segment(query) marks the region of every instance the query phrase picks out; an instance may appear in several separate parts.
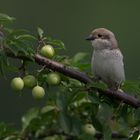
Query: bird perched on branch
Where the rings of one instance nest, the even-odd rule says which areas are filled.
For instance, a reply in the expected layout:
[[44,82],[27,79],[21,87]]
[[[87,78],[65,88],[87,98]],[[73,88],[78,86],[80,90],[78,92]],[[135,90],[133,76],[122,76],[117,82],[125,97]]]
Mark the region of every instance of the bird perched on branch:
[[100,28],[93,30],[89,36],[85,39],[91,41],[92,45],[94,49],[91,63],[92,67],[92,71],[96,79],[100,80],[107,84],[109,88],[110,89],[114,90],[118,90],[125,79],[124,67],[123,60],[123,56],[119,48],[118,49],[118,44],[114,34],[110,31],[107,29],[103,28]]

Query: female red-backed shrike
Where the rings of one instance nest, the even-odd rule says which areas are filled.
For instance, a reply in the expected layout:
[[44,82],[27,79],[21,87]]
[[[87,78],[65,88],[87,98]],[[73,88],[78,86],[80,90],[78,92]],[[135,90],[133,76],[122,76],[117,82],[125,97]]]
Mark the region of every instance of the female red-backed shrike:
[[120,86],[125,79],[124,67],[123,60],[123,56],[119,48],[118,49],[118,44],[114,34],[110,31],[104,28],[100,28],[93,30],[91,34],[85,39],[91,41],[92,45],[94,49],[91,63],[92,67],[92,71],[95,77],[96,78],[102,81],[107,84],[110,89],[114,90],[118,90]]

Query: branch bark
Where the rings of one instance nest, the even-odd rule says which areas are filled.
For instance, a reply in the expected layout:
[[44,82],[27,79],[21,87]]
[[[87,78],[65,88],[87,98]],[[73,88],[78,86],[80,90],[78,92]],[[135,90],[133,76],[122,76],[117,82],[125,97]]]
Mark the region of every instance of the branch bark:
[[[41,140],[43,138],[50,136],[58,135],[62,135],[66,137],[66,139],[64,140],[75,140],[76,138],[76,136],[71,134],[68,134],[64,132],[60,132],[52,131],[52,132],[47,133],[49,134],[45,134],[41,135],[37,138]],[[120,134],[117,132],[112,132],[111,138],[112,137],[114,139],[120,139],[129,138],[127,136]],[[94,137],[99,140],[103,138],[103,134],[99,132],[97,132]]]
[[[57,62],[41,56],[42,55],[36,54],[33,58],[36,63],[40,65],[45,66],[48,68],[61,73],[65,75],[78,80],[86,84],[88,83],[92,83],[94,84],[90,77],[89,77],[85,74],[79,71],[73,69],[69,67]],[[94,88],[95,91],[96,89],[99,93],[104,95],[112,99],[113,98],[114,98],[131,106],[135,108],[136,108],[140,107],[140,101],[132,96],[131,96],[127,93],[118,91],[114,91],[107,89],[109,90],[103,90],[99,88]],[[16,56],[12,53],[8,51],[6,51],[7,56],[14,58],[23,59],[28,61],[32,61],[31,59],[25,56],[20,55]]]

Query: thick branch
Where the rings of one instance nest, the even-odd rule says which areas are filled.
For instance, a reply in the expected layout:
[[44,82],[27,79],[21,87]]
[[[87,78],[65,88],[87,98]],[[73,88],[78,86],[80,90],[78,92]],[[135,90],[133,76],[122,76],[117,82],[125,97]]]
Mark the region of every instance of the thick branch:
[[[37,54],[33,57],[35,61],[35,62],[39,64],[39,65],[43,65],[44,67],[44,65],[48,68],[61,73],[65,75],[78,80],[86,84],[87,83],[92,83],[93,81],[85,74],[81,72],[75,70],[69,67],[65,66],[64,65],[49,59],[41,56],[38,54]],[[110,98],[114,98],[127,104],[135,108],[136,108],[140,107],[140,101],[137,99],[131,96],[124,92],[108,90],[103,90],[99,88],[94,88],[94,90],[96,90],[100,93],[104,95],[109,97]],[[10,54],[8,51],[6,52],[7,56],[20,59],[24,59],[29,61],[33,61],[31,59],[25,56],[19,55],[20,56],[15,56],[14,54],[10,52]]]
[[[60,135],[66,136],[66,140],[75,140],[76,138],[76,136],[69,134],[68,134],[64,132],[60,132],[52,131],[47,134],[43,134],[38,137],[38,139],[41,139],[49,136]],[[112,136],[113,140],[114,138],[117,139],[115,138],[122,139],[127,138],[127,136],[120,134],[116,132],[112,132],[111,138]],[[103,134],[102,134],[99,132],[98,131],[95,135],[95,138],[99,139],[98,140],[102,138],[103,138]]]
[[[35,57],[34,57],[36,62],[41,65],[46,65],[48,69],[49,68],[53,70],[57,71],[72,78],[76,79],[84,83],[92,83],[92,81],[88,76],[81,72],[75,70],[71,68],[65,66],[57,62],[51,60],[47,58],[45,58],[39,55],[35,55]],[[105,95],[109,97],[109,98],[113,98],[112,97],[121,101],[125,102],[125,103],[130,105],[136,108],[139,107],[140,107],[140,101],[133,97],[123,92],[123,93],[119,91],[104,90],[97,88],[95,89],[99,91],[99,93],[100,93]]]
[[[127,138],[127,137],[123,135],[116,132],[112,132],[112,136],[111,136],[114,140],[114,138],[117,139],[115,138],[122,139]],[[97,134],[96,132],[95,138],[99,139],[103,138],[103,135],[102,134],[98,132]]]
[[87,75],[78,71],[75,70],[69,67],[64,66],[64,65],[57,62],[51,60],[47,58],[45,58],[39,55],[35,55],[34,59],[35,59],[36,62],[40,65],[46,65],[46,67],[55,71],[57,71],[65,75],[78,80],[84,83],[90,83],[93,81],[88,77],[87,76]]

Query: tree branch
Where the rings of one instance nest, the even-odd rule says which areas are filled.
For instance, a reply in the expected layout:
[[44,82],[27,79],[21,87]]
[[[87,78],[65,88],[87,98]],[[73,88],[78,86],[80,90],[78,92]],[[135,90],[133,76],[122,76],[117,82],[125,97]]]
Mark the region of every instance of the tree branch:
[[[115,138],[122,139],[127,138],[127,137],[123,135],[116,132],[112,132],[112,136],[111,136],[114,140],[114,138],[117,139]],[[99,139],[103,138],[103,135],[99,132],[95,134],[95,138]]]
[[[64,140],[75,140],[76,138],[76,136],[71,134],[68,134],[64,132],[50,131],[52,132],[50,132],[47,134],[43,134],[38,137],[38,139],[40,139],[50,136],[58,135],[62,135],[66,137],[66,139]],[[112,136],[113,140],[115,138],[116,140],[116,138],[120,139],[129,138],[127,136],[120,134],[116,132],[112,132],[111,138]],[[103,138],[103,134],[99,132],[97,132],[94,137],[99,140],[99,139]]]
[[[88,83],[92,83],[94,84],[90,77],[89,77],[85,74],[76,70],[73,69],[69,67],[57,62],[41,56],[42,55],[36,54],[33,58],[36,63],[40,65],[45,66],[48,68],[61,73],[65,75],[78,80],[86,84]],[[94,88],[95,91],[96,89],[99,93],[104,95],[112,99],[113,98],[114,98],[127,104],[135,108],[136,108],[140,107],[140,101],[132,96],[131,96],[124,92],[108,90],[103,90],[99,88]],[[31,61],[33,60],[25,56],[21,55],[16,56],[12,53],[8,51],[6,51],[6,55],[13,58],[23,59],[26,60]]]

